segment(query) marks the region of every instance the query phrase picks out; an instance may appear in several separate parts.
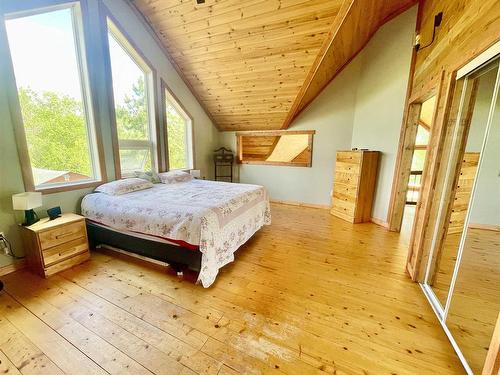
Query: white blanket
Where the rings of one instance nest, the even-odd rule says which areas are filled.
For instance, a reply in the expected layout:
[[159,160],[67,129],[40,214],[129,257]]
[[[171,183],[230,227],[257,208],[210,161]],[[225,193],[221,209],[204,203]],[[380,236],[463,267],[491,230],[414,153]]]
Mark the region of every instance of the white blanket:
[[201,270],[198,279],[204,287],[209,287],[214,281],[220,268],[234,260],[234,252],[264,225],[269,225],[271,221],[269,199],[263,186],[217,182],[201,180],[191,181],[172,184],[157,184],[152,188],[116,196],[112,196],[101,193],[95,193],[85,196],[82,202],[82,214],[89,219],[116,229],[137,232],[185,242],[199,246],[202,256]]

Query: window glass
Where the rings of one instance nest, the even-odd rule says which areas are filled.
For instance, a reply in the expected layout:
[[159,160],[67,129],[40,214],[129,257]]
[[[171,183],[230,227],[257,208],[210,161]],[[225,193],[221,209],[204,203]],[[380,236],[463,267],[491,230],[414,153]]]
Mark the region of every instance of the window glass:
[[427,150],[415,150],[413,156],[412,162],[411,171],[423,171],[425,160]]
[[422,126],[420,124],[417,129],[416,141],[416,145],[428,145],[429,141],[430,134],[428,130]]
[[66,8],[25,15],[17,15],[6,20],[6,28],[22,114],[28,151],[35,187],[41,188],[100,179],[100,173],[89,101],[85,100],[89,96],[85,73],[84,47],[80,44],[83,39],[79,24],[80,18],[79,8],[75,5]]
[[170,170],[181,169],[192,169],[192,158],[191,119],[182,109],[172,96],[167,91],[166,98],[167,135],[168,140],[169,168]]
[[153,169],[155,143],[152,136],[153,130],[151,115],[154,111],[151,100],[151,70],[110,20],[108,20],[108,30],[109,48],[111,63],[115,111],[121,170],[121,175],[129,175],[136,171],[148,171]]

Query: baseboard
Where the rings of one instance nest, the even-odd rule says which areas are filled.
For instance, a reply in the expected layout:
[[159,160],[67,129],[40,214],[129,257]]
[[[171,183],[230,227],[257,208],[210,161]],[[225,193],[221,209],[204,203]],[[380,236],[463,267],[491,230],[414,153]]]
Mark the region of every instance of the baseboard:
[[375,224],[383,227],[388,229],[389,227],[389,226],[388,222],[386,222],[380,219],[372,217],[370,220],[371,222]]
[[469,223],[469,228],[473,229],[477,229],[493,231],[500,231],[500,225],[483,224],[473,223]]
[[23,260],[19,260],[14,262],[11,264],[4,266],[0,267],[0,276],[3,276],[13,272],[17,271],[26,267],[26,262],[23,258]]
[[279,200],[271,199],[270,202],[279,204],[295,206],[302,207],[320,209],[327,209],[329,210],[331,208],[330,205],[326,205],[314,204],[302,202],[293,201]]

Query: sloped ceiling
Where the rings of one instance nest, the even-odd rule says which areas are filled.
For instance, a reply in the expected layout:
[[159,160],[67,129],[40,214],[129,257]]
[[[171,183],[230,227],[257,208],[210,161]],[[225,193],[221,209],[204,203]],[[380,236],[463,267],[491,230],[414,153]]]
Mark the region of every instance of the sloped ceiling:
[[381,24],[412,5],[416,0],[208,0],[199,6],[195,0],[131,0],[150,24],[181,74],[218,128],[222,130],[264,130],[286,128],[300,111],[308,105],[342,68],[366,43]]

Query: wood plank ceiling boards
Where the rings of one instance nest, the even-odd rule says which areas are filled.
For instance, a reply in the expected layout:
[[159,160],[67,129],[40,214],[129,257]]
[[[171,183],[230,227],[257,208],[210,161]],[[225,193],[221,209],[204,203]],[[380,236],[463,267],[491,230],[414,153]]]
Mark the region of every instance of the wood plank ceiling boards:
[[206,0],[205,4],[198,5],[195,0],[131,0],[150,24],[181,74],[220,130],[266,130],[287,128],[293,120],[321,91],[364,46],[381,25],[418,1],[412,0],[251,0],[243,2],[236,0]]

